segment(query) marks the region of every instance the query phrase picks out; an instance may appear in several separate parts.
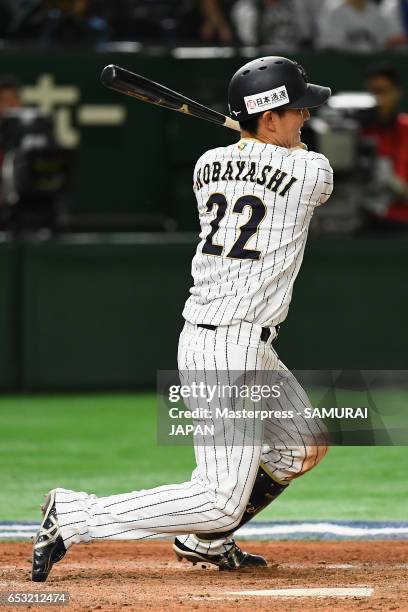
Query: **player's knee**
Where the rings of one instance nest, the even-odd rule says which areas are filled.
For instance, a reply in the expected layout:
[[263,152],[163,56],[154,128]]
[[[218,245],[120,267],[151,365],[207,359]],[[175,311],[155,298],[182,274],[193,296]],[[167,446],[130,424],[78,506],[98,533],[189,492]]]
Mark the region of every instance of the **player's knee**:
[[297,460],[295,464],[297,468],[295,477],[298,477],[306,473],[318,465],[325,456],[328,450],[328,446],[325,443],[320,445],[312,446],[307,446],[303,448],[299,449],[298,454]]
[[228,530],[232,530],[239,525],[242,516],[246,508],[235,507],[229,504],[226,505],[224,501],[224,504],[220,503],[216,505],[216,509],[220,515],[217,519],[217,528],[219,527]]

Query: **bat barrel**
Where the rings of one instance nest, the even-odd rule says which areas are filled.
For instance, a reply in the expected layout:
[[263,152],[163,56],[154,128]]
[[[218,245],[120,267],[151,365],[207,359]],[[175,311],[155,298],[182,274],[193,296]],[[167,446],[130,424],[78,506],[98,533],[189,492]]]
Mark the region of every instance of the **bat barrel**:
[[115,73],[115,65],[111,64],[105,67],[102,71],[100,79],[102,84],[106,87],[110,88],[112,85],[114,81]]
[[143,101],[188,114],[220,125],[224,125],[232,129],[239,130],[238,123],[220,113],[184,96],[183,95],[149,79],[118,66],[111,64],[104,68],[101,74],[101,82],[106,87],[120,92],[126,95],[131,96]]

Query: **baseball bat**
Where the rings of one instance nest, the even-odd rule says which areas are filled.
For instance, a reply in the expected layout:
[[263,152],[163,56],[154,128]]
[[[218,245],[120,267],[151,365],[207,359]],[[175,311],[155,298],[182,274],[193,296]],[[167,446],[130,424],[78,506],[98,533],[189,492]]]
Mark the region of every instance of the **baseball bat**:
[[238,131],[240,131],[239,123],[236,121],[185,96],[158,83],[116,65],[110,64],[104,68],[101,74],[101,81],[104,86],[124,94],[138,99],[142,101],[183,113],[195,117]]

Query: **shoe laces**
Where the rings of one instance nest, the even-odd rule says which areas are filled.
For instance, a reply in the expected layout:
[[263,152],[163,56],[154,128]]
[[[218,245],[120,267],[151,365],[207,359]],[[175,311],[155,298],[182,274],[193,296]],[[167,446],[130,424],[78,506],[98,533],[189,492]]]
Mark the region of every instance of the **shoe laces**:
[[54,509],[49,514],[47,518],[41,526],[39,532],[37,540],[33,546],[37,549],[42,548],[56,541],[60,533],[60,528],[57,519],[56,514]]
[[235,567],[240,567],[244,554],[237,544],[236,544],[235,540],[232,540],[231,544],[233,545],[231,547],[226,554],[227,557],[230,562],[232,562]]

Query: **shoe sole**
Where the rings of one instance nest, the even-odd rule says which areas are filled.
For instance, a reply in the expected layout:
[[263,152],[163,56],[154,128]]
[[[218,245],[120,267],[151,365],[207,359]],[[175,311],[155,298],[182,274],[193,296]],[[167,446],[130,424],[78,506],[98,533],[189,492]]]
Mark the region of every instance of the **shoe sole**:
[[219,564],[209,560],[208,557],[203,556],[199,553],[193,551],[189,552],[179,549],[176,544],[173,544],[173,550],[177,558],[180,562],[184,559],[190,562],[195,565],[199,562],[208,563],[220,567]]
[[194,551],[186,551],[181,549],[175,544],[173,544],[173,550],[178,560],[178,561],[182,562],[184,559],[190,562],[195,566],[199,562],[203,563],[207,563],[218,567],[220,571],[236,571],[238,570],[243,571],[253,569],[258,569],[263,567],[267,567],[267,562],[263,565],[260,564],[256,566],[248,567],[243,566],[239,567],[226,567],[225,565],[212,561],[208,558]]

